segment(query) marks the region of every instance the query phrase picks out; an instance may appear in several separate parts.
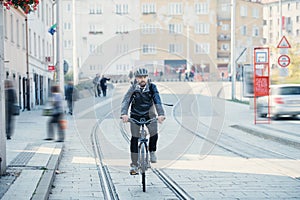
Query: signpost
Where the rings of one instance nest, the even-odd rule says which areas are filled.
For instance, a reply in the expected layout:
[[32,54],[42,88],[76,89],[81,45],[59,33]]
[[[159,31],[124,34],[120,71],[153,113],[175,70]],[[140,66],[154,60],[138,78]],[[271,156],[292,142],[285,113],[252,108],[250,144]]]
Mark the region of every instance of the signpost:
[[285,55],[281,55],[278,59],[278,64],[282,67],[286,67],[290,64],[290,60],[289,56]]
[[288,54],[288,49],[292,47],[291,46],[286,37],[284,35],[276,47],[279,48],[281,54],[278,59],[278,65],[281,67],[280,72],[280,76],[284,77],[288,76],[288,71],[287,67],[289,66],[290,62],[290,57],[286,54]]
[[[257,122],[265,122],[265,120],[257,120],[257,98],[260,97],[264,96],[268,96],[268,107],[269,109],[269,101],[270,103],[269,94],[270,77],[269,56],[270,58],[269,48],[261,47],[256,47],[258,48],[254,48],[254,55],[253,80],[254,100],[254,123],[257,124]],[[267,123],[270,123],[270,118],[268,118]],[[268,114],[270,114],[270,110],[268,109]]]

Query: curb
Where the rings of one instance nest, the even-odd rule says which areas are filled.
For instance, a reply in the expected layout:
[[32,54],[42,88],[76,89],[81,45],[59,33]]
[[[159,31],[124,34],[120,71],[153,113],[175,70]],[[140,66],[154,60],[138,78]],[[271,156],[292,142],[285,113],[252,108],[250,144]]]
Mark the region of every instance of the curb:
[[61,159],[64,146],[63,144],[57,144],[56,147],[56,149],[60,151],[59,152],[58,154],[52,154],[47,164],[46,169],[43,174],[38,184],[34,193],[33,192],[32,200],[47,200],[49,197],[50,192],[52,188],[53,180],[54,182],[55,173],[58,168],[59,163]]
[[284,138],[276,136],[262,132],[258,130],[252,129],[251,128],[239,125],[231,125],[230,127],[237,129],[242,131],[253,135],[259,137],[270,140],[276,142],[277,142],[284,145],[288,145],[293,147],[297,149],[300,149],[300,143],[296,141],[294,141]]

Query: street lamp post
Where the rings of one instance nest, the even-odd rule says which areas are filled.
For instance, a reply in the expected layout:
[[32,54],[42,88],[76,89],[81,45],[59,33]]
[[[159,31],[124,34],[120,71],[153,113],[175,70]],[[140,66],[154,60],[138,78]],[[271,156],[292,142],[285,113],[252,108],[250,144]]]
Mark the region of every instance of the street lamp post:
[[236,4],[236,0],[231,0],[231,72],[232,90],[232,100],[235,100],[235,91],[236,73],[235,54],[235,14]]

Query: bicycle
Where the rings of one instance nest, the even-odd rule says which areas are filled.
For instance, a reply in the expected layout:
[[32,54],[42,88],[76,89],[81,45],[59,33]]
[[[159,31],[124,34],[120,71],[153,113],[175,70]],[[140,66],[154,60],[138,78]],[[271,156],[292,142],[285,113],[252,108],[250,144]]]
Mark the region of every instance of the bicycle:
[[133,118],[129,118],[128,121],[131,122],[132,122],[141,127],[140,132],[140,136],[138,146],[138,163],[137,161],[138,166],[138,170],[140,173],[142,177],[142,181],[143,191],[144,193],[146,190],[146,173],[147,169],[151,167],[150,164],[149,156],[148,143],[147,132],[145,129],[145,125],[149,124],[155,121],[157,121],[157,118],[153,118],[148,120],[145,120],[145,118],[141,118],[140,121],[137,120]]

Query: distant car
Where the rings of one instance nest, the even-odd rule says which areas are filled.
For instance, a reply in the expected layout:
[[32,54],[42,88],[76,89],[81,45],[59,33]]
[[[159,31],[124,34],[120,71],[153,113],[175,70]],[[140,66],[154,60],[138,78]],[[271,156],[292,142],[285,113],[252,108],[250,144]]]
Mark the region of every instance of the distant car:
[[[295,118],[299,115],[300,115],[300,84],[282,84],[280,85],[272,85],[270,88],[270,103],[269,101],[270,109],[270,114],[272,118],[277,119],[281,116],[286,115],[287,115],[291,116]],[[263,97],[259,97],[257,100],[257,112],[260,117],[267,117],[268,113],[268,98],[269,97],[265,96]]]

